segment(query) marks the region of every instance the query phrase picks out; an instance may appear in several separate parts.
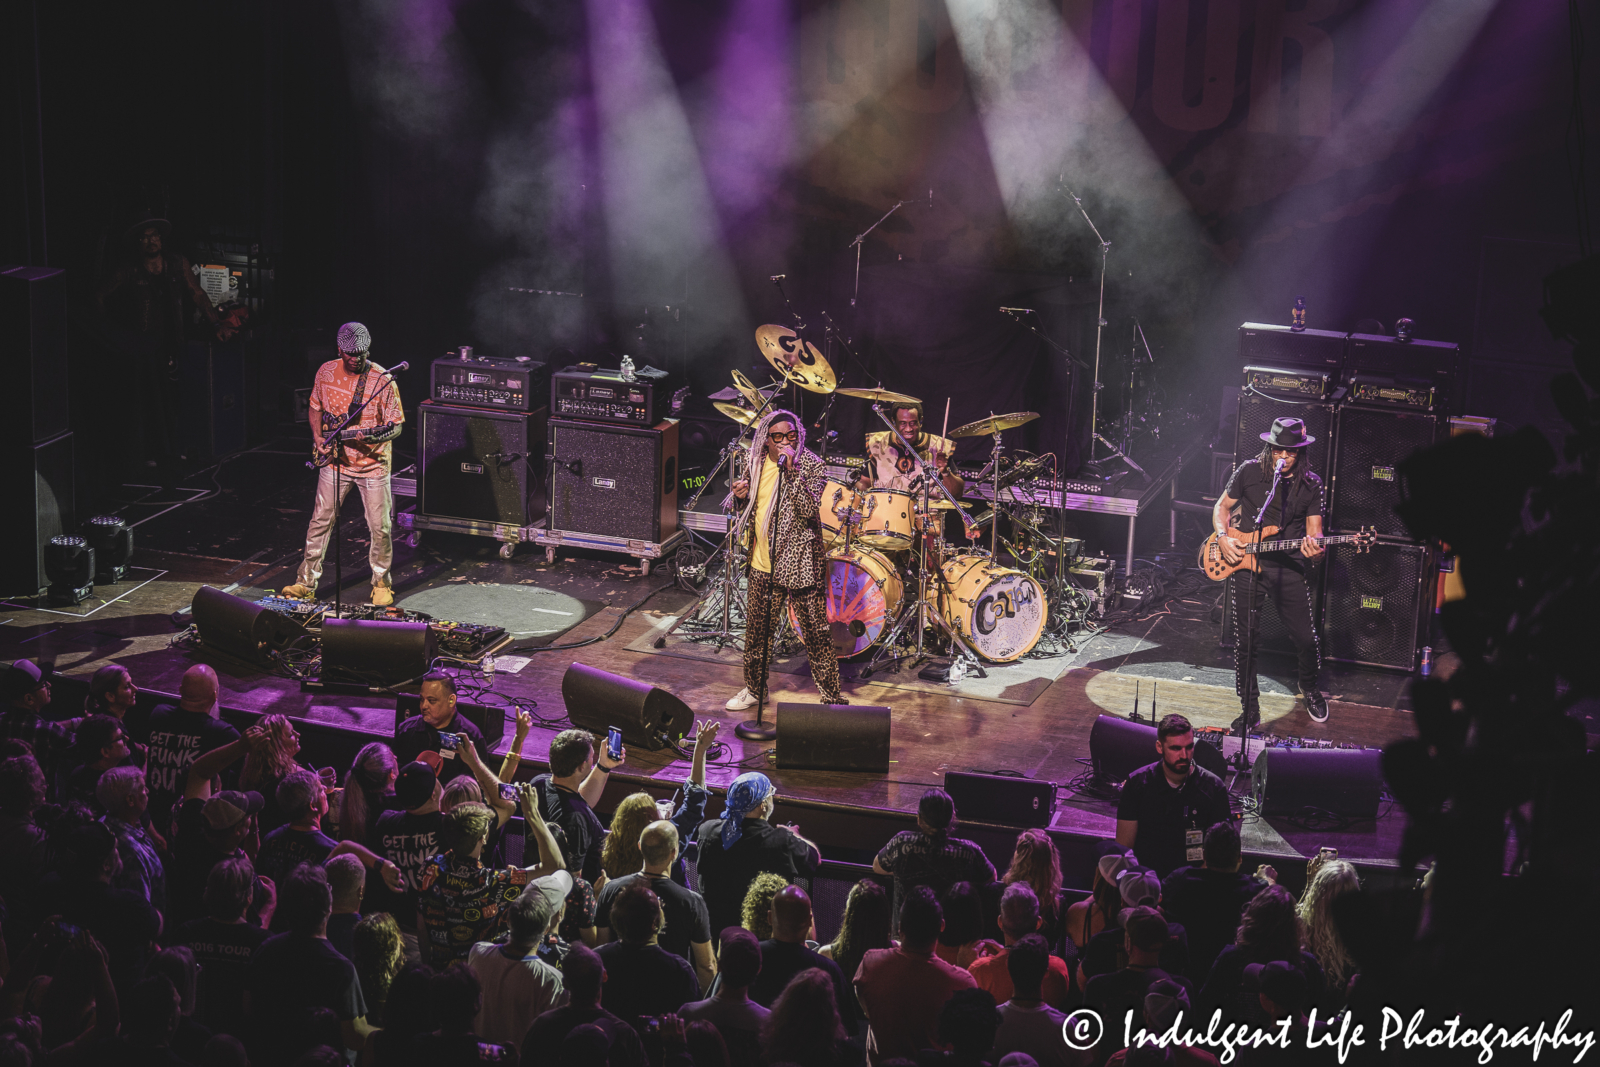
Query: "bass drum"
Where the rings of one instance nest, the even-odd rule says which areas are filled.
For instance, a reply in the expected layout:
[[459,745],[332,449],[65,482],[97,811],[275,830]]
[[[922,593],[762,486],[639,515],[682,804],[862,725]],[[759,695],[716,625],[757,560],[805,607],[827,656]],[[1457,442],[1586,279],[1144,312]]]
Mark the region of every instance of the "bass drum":
[[[873,549],[857,546],[851,550],[830,554],[825,589],[826,610],[836,656],[843,659],[859,655],[871,649],[892,625],[904,593],[901,578],[887,559]],[[796,635],[802,636],[798,618],[792,603],[789,607],[790,624]]]
[[1018,660],[1035,646],[1047,622],[1048,609],[1044,590],[1035,579],[1017,570],[1000,567],[984,556],[965,554],[946,561],[941,570],[948,593],[941,588],[937,602],[941,616],[977,654],[992,662],[1005,663]]

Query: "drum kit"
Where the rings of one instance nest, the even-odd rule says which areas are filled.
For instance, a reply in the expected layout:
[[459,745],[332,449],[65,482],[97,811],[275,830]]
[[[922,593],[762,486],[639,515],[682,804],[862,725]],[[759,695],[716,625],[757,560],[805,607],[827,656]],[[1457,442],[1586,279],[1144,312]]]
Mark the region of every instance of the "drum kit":
[[[765,325],[756,330],[757,347],[781,378],[761,388],[735,370],[733,389],[720,394],[715,408],[747,430],[758,422],[785,386],[829,395],[828,409],[839,396],[867,401],[917,470],[910,489],[879,487],[860,489],[855,482],[827,481],[818,509],[827,562],[825,599],[833,646],[840,659],[864,660],[860,678],[909,658],[916,662],[943,651],[951,659],[948,680],[985,673],[982,664],[1015,662],[1033,650],[1050,621],[1047,585],[1033,574],[1001,565],[996,553],[998,532],[991,531],[989,548],[955,544],[944,538],[945,515],[959,512],[970,537],[975,536],[965,502],[953,498],[934,463],[925,459],[899,431],[892,415],[897,405],[920,403],[917,398],[879,388],[843,388],[822,352],[785,326]],[[705,572],[718,571],[697,604],[675,624],[688,638],[732,645],[742,638],[744,546],[730,498],[726,505],[730,534]],[[994,499],[1000,499],[1002,459],[1001,433],[1039,418],[1034,411],[987,417],[946,432],[948,438],[992,436],[993,459],[983,474],[992,474]],[[701,492],[728,466],[733,480],[741,479],[749,442],[743,433],[726,447]],[[799,648],[800,627],[791,605],[788,649]]]

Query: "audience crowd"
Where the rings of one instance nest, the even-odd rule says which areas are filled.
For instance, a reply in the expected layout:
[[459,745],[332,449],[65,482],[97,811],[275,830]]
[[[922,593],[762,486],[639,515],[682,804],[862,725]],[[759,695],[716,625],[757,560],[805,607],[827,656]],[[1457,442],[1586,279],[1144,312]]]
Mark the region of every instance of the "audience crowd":
[[[709,813],[704,764],[718,724],[697,725],[690,775],[674,805],[639,791],[615,804],[608,827],[596,810],[612,769],[627,760],[579,729],[552,738],[548,773],[513,783],[530,718],[519,713],[510,753],[494,771],[480,730],[469,730],[448,675],[424,679],[422,710],[390,744],[366,743],[344,772],[302,765],[299,734],[287,718],[268,714],[241,732],[220,718],[218,677],[203,664],[184,674],[177,703],[146,708],[124,667],[101,668],[83,709],[54,706],[50,670],[22,660],[7,669],[0,729],[0,1066],[73,1062],[204,1067],[517,1063],[625,1067],[1023,1065],[1087,1067],[1149,1060],[1149,1049],[1123,1048],[1123,1018],[1160,1033],[1182,1012],[1305,1029],[1311,1008],[1325,1019],[1341,1007],[1360,970],[1331,921],[1332,901],[1360,888],[1355,869],[1327,851],[1312,859],[1302,900],[1268,866],[1244,875],[1239,833],[1229,818],[1156,845],[1189,861],[1162,871],[1141,865],[1127,806],[1092,869],[1065,872],[1092,884],[1086,895],[1065,888],[1061,856],[1047,832],[1022,831],[1003,874],[977,844],[954,835],[958,816],[950,796],[933,788],[920,800],[916,828],[887,840],[821,941],[808,880],[818,876],[822,853],[795,825],[774,824],[775,786],[758,771],[734,779],[719,815]],[[1074,1051],[1061,1038],[1067,1014],[1086,1005],[1108,1021],[1099,1047]],[[1166,720],[1151,775],[1179,773],[1186,721]],[[1210,1051],[1182,1047],[1159,1058],[1214,1064]]]

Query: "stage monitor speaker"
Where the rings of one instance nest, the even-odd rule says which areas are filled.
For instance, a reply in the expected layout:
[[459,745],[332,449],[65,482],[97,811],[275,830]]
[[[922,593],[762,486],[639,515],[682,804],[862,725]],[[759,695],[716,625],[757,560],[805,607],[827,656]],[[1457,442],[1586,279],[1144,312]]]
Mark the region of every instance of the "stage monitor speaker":
[[418,514],[425,516],[521,527],[532,524],[545,515],[543,452],[548,408],[539,408],[532,412],[504,411],[449,405],[428,399],[419,406],[420,420],[418,458]]
[[[1123,782],[1133,771],[1159,760],[1156,726],[1101,714],[1091,728],[1090,742],[1092,771],[1098,780],[1105,782]],[[1226,771],[1226,761],[1217,745],[1202,743],[1197,736],[1193,760],[1197,765],[1220,776]]]
[[676,532],[678,524],[678,462],[679,428],[676,420],[667,419],[650,428],[553,418],[549,422],[548,441],[550,500],[549,529],[595,534],[659,544]]
[[890,765],[891,715],[886,706],[836,705],[800,703],[778,703],[776,707],[776,766],[782,769],[809,769],[887,773]]
[[616,726],[621,732],[624,743],[655,751],[690,734],[694,727],[693,713],[681,699],[650,683],[626,677],[574,662],[562,677],[562,695],[568,716],[574,726],[586,729],[603,738],[610,727]]
[[1327,557],[1321,642],[1324,656],[1330,660],[1409,671],[1415,668],[1418,649],[1432,610],[1436,564],[1432,550],[1425,546],[1381,543],[1360,554],[1345,546],[1329,552]]
[[223,652],[260,667],[273,667],[273,654],[310,640],[310,636],[299,622],[249,601],[209,586],[200,586],[192,599],[191,614],[204,647]]
[[12,548],[0,554],[0,596],[28,597],[43,594],[49,583],[44,564],[44,549],[52,538],[75,529],[74,436],[70,431],[38,445],[12,441],[0,448],[0,499],[7,501],[16,517],[11,526],[17,539]]
[[1005,775],[997,775],[969,772],[947,771],[944,778],[944,789],[954,803],[958,820],[1024,827],[1047,827],[1052,820],[1056,801],[1055,783]]
[[1344,362],[1347,335],[1341,332],[1310,329],[1295,331],[1287,326],[1246,322],[1239,327],[1240,353],[1243,365],[1255,365],[1308,367],[1340,372]]
[[1399,465],[1413,453],[1435,443],[1440,435],[1440,417],[1426,412],[1347,405],[1338,413],[1337,442],[1329,492],[1328,529],[1335,531],[1351,531],[1371,527],[1381,536],[1412,538],[1393,508],[1400,500]]
[[1328,402],[1288,402],[1252,394],[1241,395],[1234,445],[1234,467],[1258,455],[1265,443],[1258,435],[1271,431],[1275,419],[1287,417],[1303,419],[1308,434],[1316,440],[1305,449],[1305,457],[1311,469],[1327,482],[1333,432],[1333,405]]
[[322,656],[320,681],[324,684],[349,685],[380,689],[414,681],[428,672],[437,653],[437,636],[426,622],[333,619],[328,617],[322,624]]
[[[490,750],[497,746],[504,737],[505,730],[506,708],[497,706],[485,706],[467,703],[457,700],[456,711],[474,725],[484,737],[486,748]],[[400,693],[396,699],[396,730],[405,720],[421,715],[421,698],[419,694]]]
[[1377,749],[1334,749],[1266,747],[1260,751],[1252,768],[1252,790],[1264,816],[1296,817],[1327,812],[1347,818],[1371,819],[1377,816],[1382,790],[1381,751]]
[[[1276,603],[1269,596],[1264,599],[1257,617],[1257,651],[1261,652],[1290,655],[1297,653],[1289,632],[1283,621]],[[1225,580],[1222,601],[1223,612],[1220,647],[1233,648],[1237,643],[1235,605],[1235,598],[1244,596],[1250,581],[1249,571],[1239,571]],[[1305,571],[1311,599],[1311,614],[1313,622],[1322,618],[1324,567],[1311,566]]]
[[5,380],[10,403],[5,427],[0,437],[19,444],[41,444],[69,430],[66,289],[64,271],[56,268],[21,266],[0,270],[0,380]]

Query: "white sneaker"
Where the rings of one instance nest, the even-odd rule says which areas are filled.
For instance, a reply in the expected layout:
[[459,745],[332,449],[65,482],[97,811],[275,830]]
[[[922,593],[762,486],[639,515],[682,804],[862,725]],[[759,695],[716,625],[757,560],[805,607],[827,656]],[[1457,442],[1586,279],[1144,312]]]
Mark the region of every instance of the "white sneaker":
[[746,686],[740,690],[733,698],[726,702],[725,706],[726,710],[738,712],[743,711],[755,706],[759,701]]

